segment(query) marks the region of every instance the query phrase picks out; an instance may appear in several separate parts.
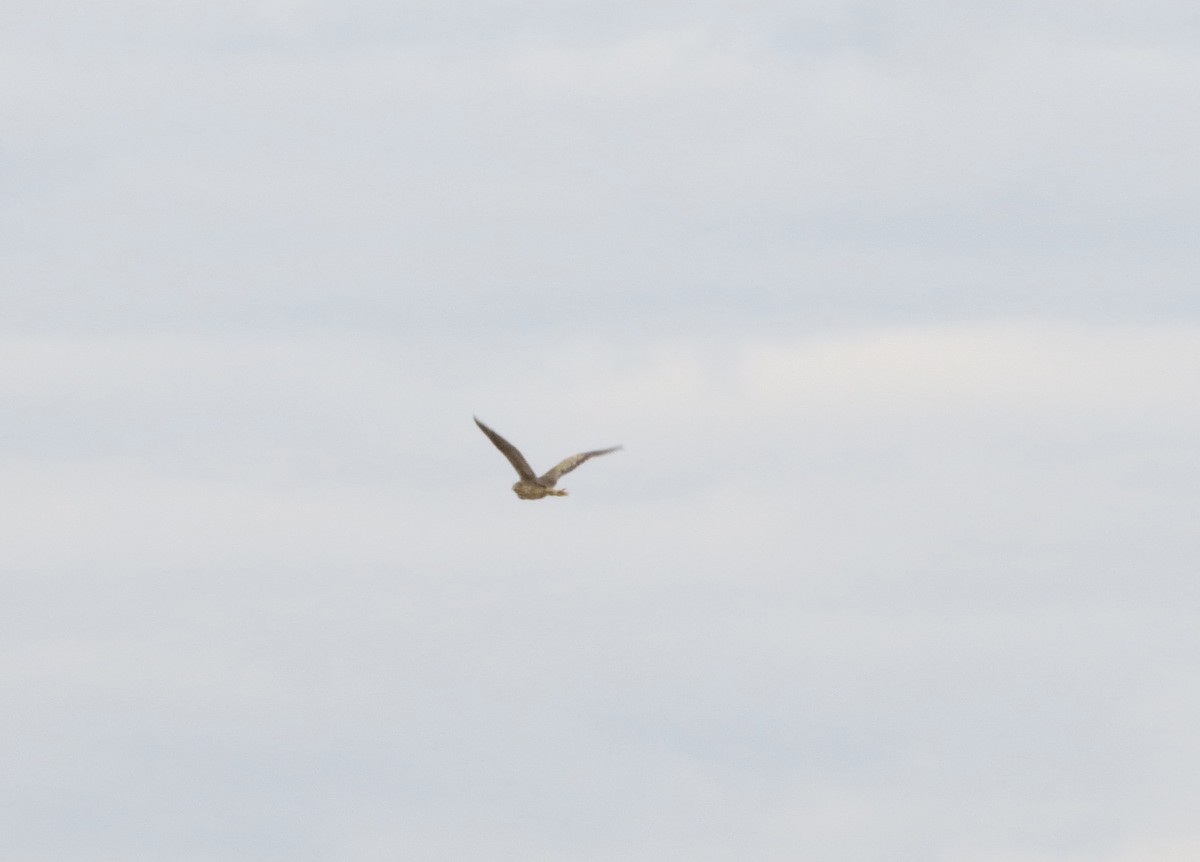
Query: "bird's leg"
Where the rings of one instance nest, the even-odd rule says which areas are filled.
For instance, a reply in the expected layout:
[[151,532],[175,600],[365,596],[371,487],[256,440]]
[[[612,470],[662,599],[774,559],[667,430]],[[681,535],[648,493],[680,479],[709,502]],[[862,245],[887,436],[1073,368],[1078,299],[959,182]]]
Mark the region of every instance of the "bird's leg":
[[549,494],[555,496],[567,496],[568,494],[567,490],[563,489],[553,489],[548,491]]

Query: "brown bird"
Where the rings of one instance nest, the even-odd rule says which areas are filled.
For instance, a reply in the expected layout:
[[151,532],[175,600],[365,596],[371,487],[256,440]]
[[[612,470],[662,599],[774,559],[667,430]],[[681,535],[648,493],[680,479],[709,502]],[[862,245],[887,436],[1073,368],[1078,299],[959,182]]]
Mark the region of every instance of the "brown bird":
[[564,489],[560,490],[554,488],[560,478],[591,458],[620,450],[621,446],[585,452],[568,457],[541,476],[536,476],[526,460],[517,448],[473,416],[476,424],[508,460],[520,476],[520,480],[511,487],[519,498],[527,500],[541,499],[547,496],[566,496],[568,492]]

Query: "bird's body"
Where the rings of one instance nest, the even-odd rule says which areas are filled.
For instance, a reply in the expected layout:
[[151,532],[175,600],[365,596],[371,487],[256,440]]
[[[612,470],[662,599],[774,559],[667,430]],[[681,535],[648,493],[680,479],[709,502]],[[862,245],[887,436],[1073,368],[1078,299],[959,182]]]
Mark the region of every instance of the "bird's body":
[[541,499],[548,496],[567,496],[567,490],[554,488],[558,479],[591,458],[619,450],[620,446],[585,452],[568,457],[540,477],[535,474],[518,449],[475,417],[475,423],[509,461],[517,472],[520,478],[511,488],[518,497],[527,500]]
[[514,484],[512,489],[519,498],[526,500],[532,500],[541,499],[548,496],[567,496],[568,492],[564,489],[556,489],[545,487],[536,481],[521,480]]

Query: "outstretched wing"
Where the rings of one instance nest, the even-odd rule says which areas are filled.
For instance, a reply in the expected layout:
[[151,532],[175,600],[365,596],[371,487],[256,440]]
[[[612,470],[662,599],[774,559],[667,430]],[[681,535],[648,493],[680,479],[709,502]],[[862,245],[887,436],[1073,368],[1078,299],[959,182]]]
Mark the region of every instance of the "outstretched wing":
[[618,446],[599,450],[595,450],[573,455],[565,459],[538,479],[541,483],[553,486],[559,478],[575,469],[589,459],[616,451],[623,447]]
[[523,456],[512,444],[477,419],[473,417],[476,424],[508,460],[516,470],[522,479],[529,480],[536,480],[536,476]]

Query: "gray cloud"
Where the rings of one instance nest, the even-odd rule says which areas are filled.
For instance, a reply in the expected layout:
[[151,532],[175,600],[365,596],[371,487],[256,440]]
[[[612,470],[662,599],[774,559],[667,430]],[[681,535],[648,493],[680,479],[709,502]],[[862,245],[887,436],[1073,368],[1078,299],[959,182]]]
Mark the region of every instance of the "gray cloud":
[[[1197,344],[1192,217],[1197,198],[1195,18],[1180,3],[969,7],[754,3],[750,8],[530,3],[495,11],[457,4],[109,3],[95,9],[12,2],[4,12],[0,393],[0,516],[5,526],[0,664],[9,706],[0,716],[0,845],[20,859],[704,859],[1184,860],[1196,855],[1196,690]],[[510,495],[511,470],[469,421],[475,413],[513,439],[540,465],[584,446],[627,447],[570,475],[570,499],[523,505]]]
[[[1188,276],[1195,263],[1185,224],[1196,194],[1193,152],[1196,62],[1176,45],[1085,29],[1071,40],[1049,27],[969,27],[931,45],[902,26],[875,48],[840,38],[821,48],[790,48],[766,24],[782,13],[763,7],[763,18],[636,16],[616,30],[508,25],[467,53],[442,36],[406,41],[284,42],[248,36],[226,51],[190,35],[170,57],[150,49],[165,37],[154,30],[128,52],[66,56],[28,49],[15,53],[6,100],[21,168],[8,207],[18,238],[6,254],[6,281],[30,286],[8,318],[42,328],[129,320],[173,328],[341,321],[409,333],[442,324],[483,329],[499,314],[550,327],[564,303],[588,303],[574,325],[626,331],[630,302],[644,309],[633,326],[709,327],[732,316],[745,328],[808,319],[828,322],[1035,313],[1157,319],[1193,309]],[[235,21],[260,29],[264,18],[229,11],[204,26],[233,38]],[[170,18],[179,38],[204,22]],[[316,6],[293,15],[329,24]],[[362,15],[400,15],[364,6]]]

